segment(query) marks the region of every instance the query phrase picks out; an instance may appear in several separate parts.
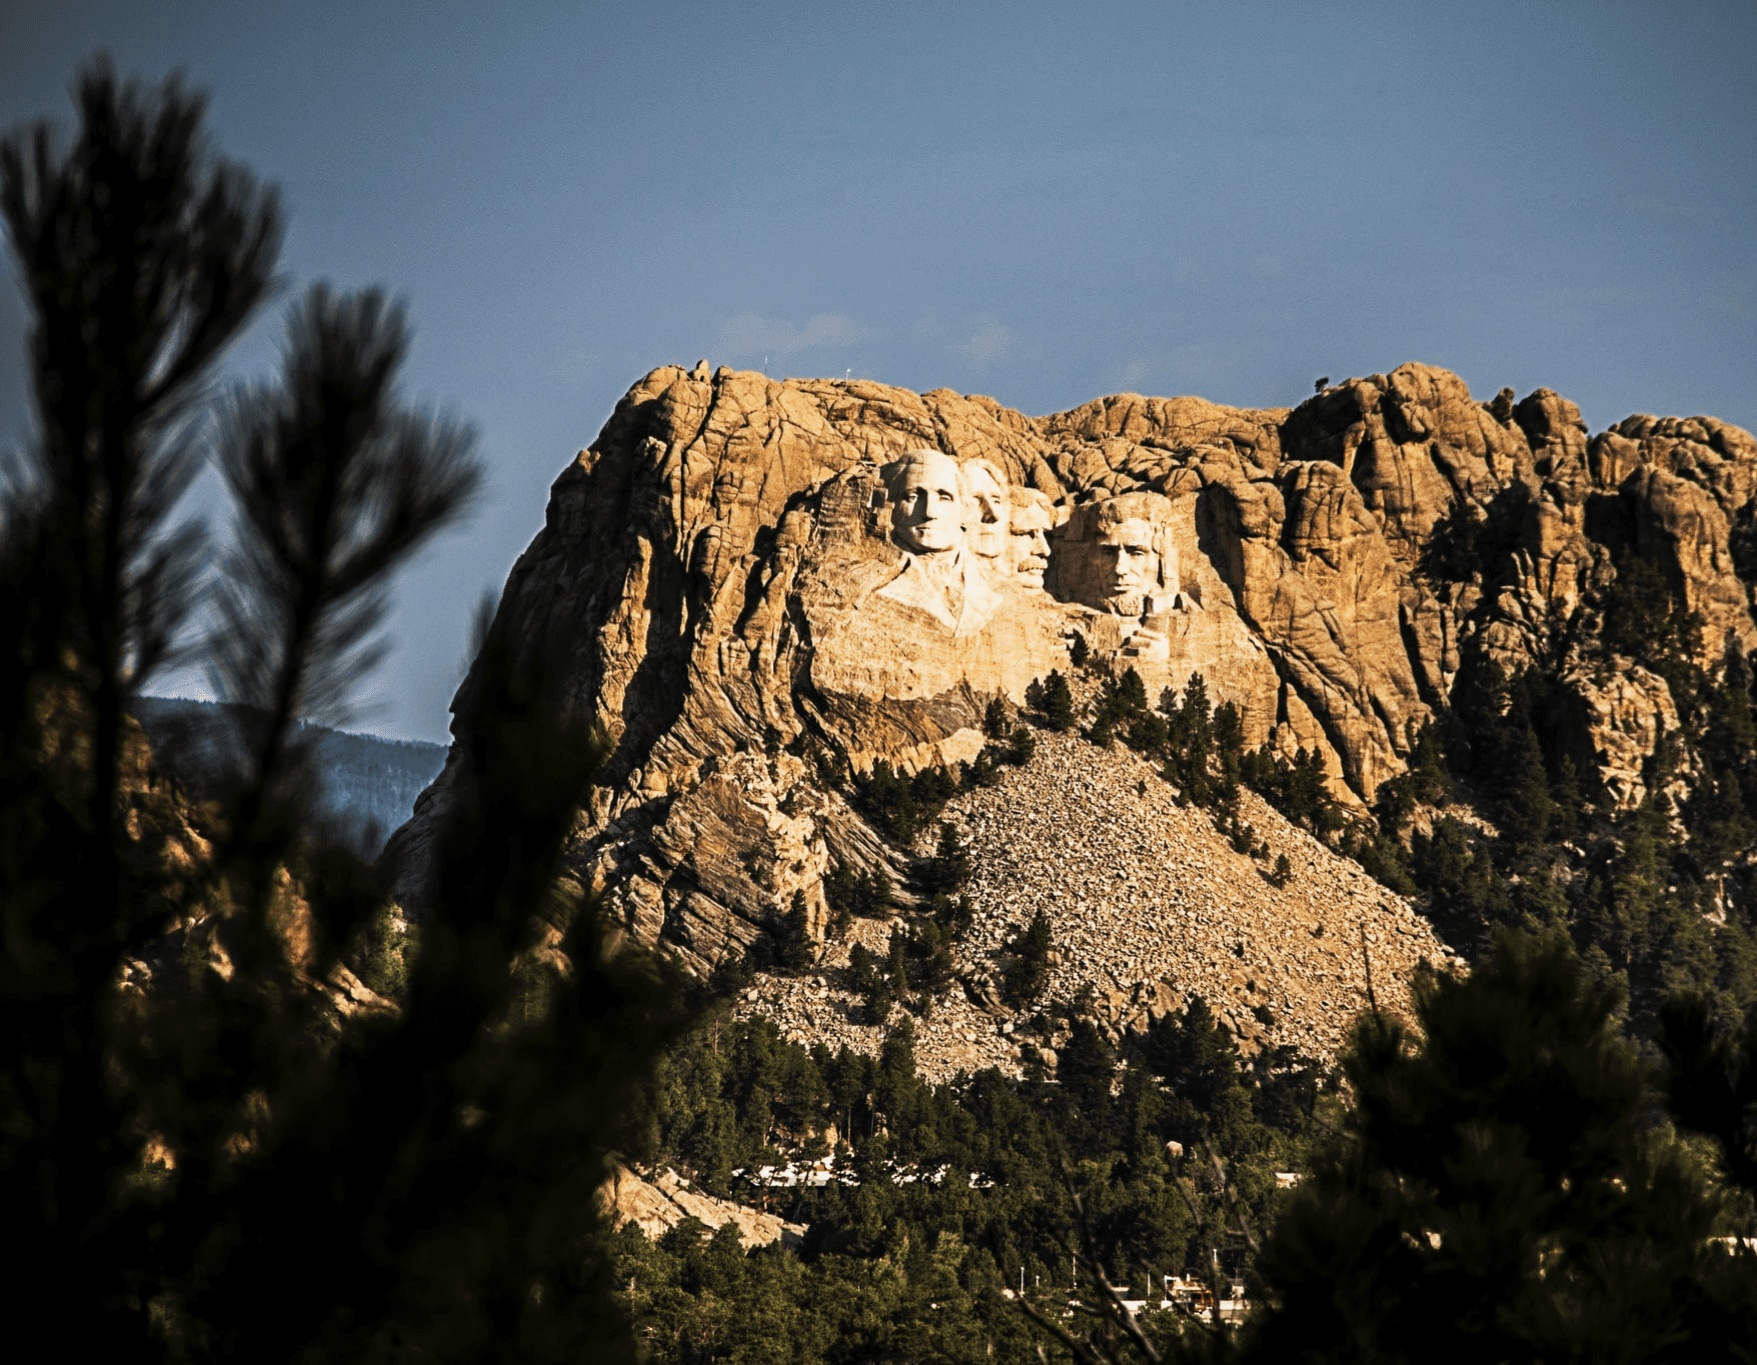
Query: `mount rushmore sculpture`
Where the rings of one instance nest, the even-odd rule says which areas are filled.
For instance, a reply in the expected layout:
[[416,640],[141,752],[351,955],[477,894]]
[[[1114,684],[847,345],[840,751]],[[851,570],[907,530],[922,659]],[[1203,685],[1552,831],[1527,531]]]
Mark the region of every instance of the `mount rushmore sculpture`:
[[[1630,662],[1596,668],[1593,606],[1623,552],[1648,558],[1703,621],[1701,665],[1757,647],[1757,629],[1736,551],[1757,521],[1757,443],[1715,419],[1633,417],[1591,436],[1573,403],[1543,388],[1515,404],[1481,404],[1455,374],[1418,364],[1333,385],[1289,411],[1120,394],[1035,419],[978,396],[906,390],[864,381],[786,380],[707,366],[659,368],[635,384],[595,440],[554,482],[544,526],[510,574],[490,636],[514,658],[541,660],[573,718],[609,732],[615,748],[580,818],[567,864],[580,881],[609,887],[637,936],[665,940],[703,969],[757,935],[797,889],[815,905],[835,858],[868,865],[887,855],[842,802],[816,785],[795,750],[808,739],[843,744],[855,766],[937,767],[978,753],[986,704],[1069,664],[1076,635],[1101,662],[1137,669],[1153,701],[1201,671],[1212,698],[1238,706],[1249,745],[1321,756],[1337,797],[1362,811],[1473,668],[1546,666],[1559,676],[1557,735],[1588,787],[1619,806],[1641,799],[1645,755],[1678,720],[1664,681]],[[462,741],[391,847],[404,905],[419,910],[431,845],[471,761]],[[1456,524],[1491,527],[1493,554],[1438,577],[1425,567]]]
[[882,464],[862,463],[826,483],[789,515],[797,521],[781,533],[802,545],[799,569],[788,584],[810,643],[808,708],[814,720],[862,766],[881,756],[909,767],[972,760],[981,747],[980,702],[995,695],[1019,702],[1031,682],[1068,665],[1071,642],[1081,636],[1099,660],[1137,669],[1155,697],[1206,665],[1245,712],[1253,739],[1260,743],[1272,729],[1273,668],[1241,622],[1207,621],[1195,585],[1186,591],[1179,577],[1178,520],[1192,521],[1193,509],[1158,493],[1134,493],[1078,505],[1052,501],[1041,490],[1014,487],[996,461],[919,447]]

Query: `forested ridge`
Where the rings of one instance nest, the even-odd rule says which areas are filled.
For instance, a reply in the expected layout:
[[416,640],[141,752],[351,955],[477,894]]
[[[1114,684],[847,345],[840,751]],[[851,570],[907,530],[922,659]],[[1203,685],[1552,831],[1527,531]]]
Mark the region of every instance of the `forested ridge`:
[[[357,843],[363,857],[376,858],[389,834],[407,820],[415,800],[445,764],[445,746],[425,742],[389,740],[308,723],[296,727],[296,741],[310,751],[314,816]],[[225,704],[186,699],[143,696],[132,699],[129,712],[141,723],[160,771],[176,779],[195,800],[210,800],[235,785],[248,762],[247,747],[239,741],[251,722],[229,715]]]
[[[1199,1000],[1183,1019],[1163,1021],[1119,1056],[1090,1022],[1077,1025],[1058,1083],[1011,1081],[990,1071],[947,1086],[929,1087],[916,1076],[908,1020],[892,1030],[878,1059],[783,1042],[765,1020],[735,1022],[718,1006],[657,1067],[638,1151],[646,1160],[684,1172],[704,1189],[767,1206],[811,1227],[802,1253],[773,1248],[732,1258],[726,1232],[716,1242],[681,1227],[654,1245],[628,1227],[614,1241],[618,1280],[627,1280],[632,1321],[655,1359],[707,1359],[717,1350],[750,1359],[987,1359],[991,1344],[1008,1359],[1028,1351],[1032,1331],[999,1291],[1010,1286],[1070,1290],[1080,1245],[1067,1194],[1078,1188],[1112,1281],[1156,1300],[1165,1275],[1208,1275],[1214,1250],[1227,1277],[1246,1273],[1246,1244],[1239,1226],[1268,1227],[1282,1199],[1274,1172],[1304,1169],[1312,1141],[1337,1114],[1334,1086],[1294,1057],[1263,1057],[1246,1067]],[[825,1153],[831,1134],[854,1143],[848,1183],[775,1190],[732,1173]]]

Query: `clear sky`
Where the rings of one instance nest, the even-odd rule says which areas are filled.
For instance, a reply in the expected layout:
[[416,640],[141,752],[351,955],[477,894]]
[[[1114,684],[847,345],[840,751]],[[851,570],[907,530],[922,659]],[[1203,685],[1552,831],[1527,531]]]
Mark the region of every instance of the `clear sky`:
[[[407,299],[418,334],[407,389],[475,422],[490,471],[490,496],[467,528],[440,541],[398,584],[392,659],[361,687],[362,729],[443,740],[474,598],[498,585],[541,524],[547,486],[637,377],[661,363],[711,363],[983,393],[1035,415],[1124,389],[1262,406],[1298,403],[1322,374],[1338,380],[1418,360],[1457,370],[1479,396],[1551,386],[1578,402],[1595,431],[1633,412],[1705,413],[1757,427],[1757,4],[1651,2],[1085,4],[865,3],[296,3],[0,0],[0,126],[71,114],[65,90],[78,62],[103,47],[123,72],[156,79],[176,68],[211,93],[210,128],[220,149],[282,186],[291,221],[284,263],[290,293],[312,279],[387,284]],[[15,287],[0,283],[0,432],[23,426],[22,309]],[[279,307],[233,357],[239,374],[271,364]]]

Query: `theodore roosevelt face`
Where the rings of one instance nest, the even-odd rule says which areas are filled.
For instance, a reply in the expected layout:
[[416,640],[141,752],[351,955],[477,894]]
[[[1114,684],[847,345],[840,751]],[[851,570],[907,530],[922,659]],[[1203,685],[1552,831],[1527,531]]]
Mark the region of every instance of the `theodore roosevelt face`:
[[1045,499],[1040,496],[1028,496],[1012,509],[1009,538],[1012,548],[1014,572],[1017,581],[1030,588],[1042,589],[1050,553],[1046,532],[1054,525],[1054,517]]
[[905,457],[891,484],[890,495],[893,506],[893,540],[901,547],[916,554],[939,554],[959,549],[963,542],[963,502],[958,465],[951,457],[939,452],[921,452]]

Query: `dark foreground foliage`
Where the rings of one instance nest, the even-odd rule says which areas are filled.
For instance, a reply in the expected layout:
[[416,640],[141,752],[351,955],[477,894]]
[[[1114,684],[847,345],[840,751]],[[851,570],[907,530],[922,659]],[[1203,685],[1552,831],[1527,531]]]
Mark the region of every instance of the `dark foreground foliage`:
[[[203,144],[200,101],[172,82],[151,91],[123,84],[100,62],[78,80],[79,136],[63,149],[45,127],[11,137],[0,154],[0,199],[34,325],[29,359],[40,430],[6,495],[0,605],[13,668],[0,670],[0,1218],[16,1251],[3,1290],[10,1331],[75,1359],[609,1359],[625,1338],[605,1292],[593,1194],[620,1110],[665,1029],[658,981],[636,961],[609,956],[594,903],[557,875],[560,844],[604,747],[564,728],[541,665],[515,667],[493,640],[478,659],[456,732],[467,766],[412,963],[404,964],[402,1009],[338,1028],[312,988],[364,939],[380,958],[385,889],[373,870],[312,832],[297,721],[333,709],[376,652],[376,629],[391,574],[468,506],[481,477],[464,427],[400,403],[394,382],[408,343],[402,312],[379,294],[312,291],[292,310],[281,382],[231,394],[214,440],[240,515],[205,656],[243,725],[236,785],[199,810],[151,778],[126,702],[180,644],[207,554],[201,529],[167,524],[204,432],[203,384],[270,290],[281,227],[275,197]],[[192,860],[183,819],[207,841]]]
[[1355,1097],[1343,1137],[1301,1187],[1265,1249],[1260,1268],[1276,1304],[1248,1330],[1249,1355],[1266,1360],[1386,1361],[1424,1358],[1423,1341],[1457,1359],[1703,1360],[1757,1346],[1757,1256],[1709,1240],[1734,1225],[1702,1155],[1676,1136],[1658,1104],[1653,1071],[1617,1026],[1615,994],[1583,973],[1564,939],[1504,936],[1467,980],[1430,979],[1418,990],[1418,1036],[1380,1015],[1363,1019],[1343,1068]]

